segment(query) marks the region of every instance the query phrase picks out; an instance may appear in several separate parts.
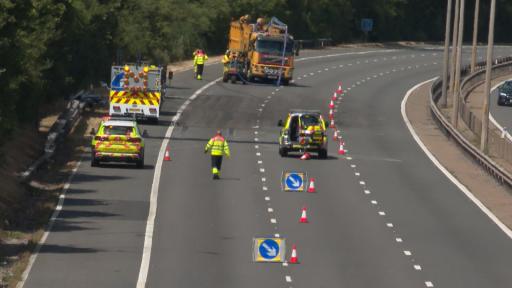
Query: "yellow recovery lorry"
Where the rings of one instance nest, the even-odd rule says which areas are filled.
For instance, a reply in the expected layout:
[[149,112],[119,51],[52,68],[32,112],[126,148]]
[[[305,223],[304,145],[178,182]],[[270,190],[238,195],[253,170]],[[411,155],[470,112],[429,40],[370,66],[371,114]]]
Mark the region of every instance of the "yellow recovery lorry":
[[247,80],[251,81],[268,79],[281,81],[282,84],[288,85],[293,76],[294,64],[294,42],[293,37],[288,32],[287,26],[276,18],[272,18],[269,23],[265,23],[263,18],[258,18],[257,23],[249,24],[250,18],[247,14],[238,20],[231,21],[230,25],[228,49],[225,56],[230,60],[224,61],[224,68],[223,81],[226,82],[230,79],[233,84],[238,80]]

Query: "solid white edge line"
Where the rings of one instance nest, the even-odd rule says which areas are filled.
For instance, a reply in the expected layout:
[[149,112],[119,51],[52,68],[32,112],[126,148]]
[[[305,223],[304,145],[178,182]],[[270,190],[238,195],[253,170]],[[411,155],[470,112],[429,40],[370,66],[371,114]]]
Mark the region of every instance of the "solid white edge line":
[[[491,122],[503,133],[504,132],[504,128],[498,123],[492,115],[493,114],[489,113],[489,117]],[[494,91],[500,86],[506,82],[510,80],[512,80],[512,78],[509,78],[495,85],[491,90],[491,96],[493,92]],[[506,136],[509,141],[512,141],[512,134],[511,136],[508,132],[506,135]]]
[[82,162],[81,158],[73,169],[65,184],[61,193],[56,207],[51,216],[47,227],[42,237],[41,237],[29,259],[27,266],[22,274],[21,279],[16,286],[18,288],[22,288],[25,284],[26,281],[38,255],[42,247],[45,243],[52,229],[54,224],[58,217],[62,209],[65,199],[66,194],[69,189],[71,181],[72,181]]
[[483,212],[510,238],[512,239],[512,231],[497,218],[484,204],[473,195],[471,191],[454,177],[435,157],[428,149],[416,133],[406,114],[406,104],[411,94],[419,87],[429,82],[433,81],[438,78],[436,77],[429,80],[423,82],[416,85],[407,92],[401,103],[401,113],[404,121],[409,131],[414,139],[420,147],[437,168],[454,184]]
[[[162,142],[155,168],[150,198],[150,205],[146,227],[143,252],[136,288],[144,288],[147,280],[149,269],[152,246],[155,218],[156,218],[157,206],[160,178],[163,160],[166,149],[172,135],[175,126],[171,124],[167,129],[164,139]],[[176,114],[172,119],[171,123],[175,123],[177,122],[188,105],[204,91],[222,79],[223,78],[217,78],[217,79],[205,85],[199,89],[192,95],[181,105]]]

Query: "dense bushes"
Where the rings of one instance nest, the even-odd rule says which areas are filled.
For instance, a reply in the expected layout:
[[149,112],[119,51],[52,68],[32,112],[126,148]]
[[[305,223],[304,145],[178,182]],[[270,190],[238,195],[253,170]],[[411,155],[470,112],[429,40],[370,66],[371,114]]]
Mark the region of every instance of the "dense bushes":
[[[373,41],[422,40],[439,41],[443,39],[444,28],[445,0],[272,0],[261,1],[245,0],[15,0],[0,0],[0,98],[0,135],[4,136],[14,130],[19,123],[35,121],[41,116],[38,108],[43,104],[64,97],[77,89],[108,78],[109,66],[117,59],[133,61],[139,55],[155,63],[165,63],[191,56],[191,51],[197,47],[206,48],[210,53],[222,51],[225,47],[227,26],[230,19],[245,14],[269,16],[276,16],[289,24],[291,32],[299,39],[322,38],[332,38],[338,42],[360,40],[362,35],[359,26],[360,18],[374,18],[375,28],[369,39]],[[506,0],[498,0],[497,41],[510,41],[512,37],[508,30],[511,25],[512,3]],[[486,29],[488,7],[482,7],[481,30]],[[466,19],[471,20],[473,3],[468,3]],[[481,33],[481,38],[485,41],[485,33]]]

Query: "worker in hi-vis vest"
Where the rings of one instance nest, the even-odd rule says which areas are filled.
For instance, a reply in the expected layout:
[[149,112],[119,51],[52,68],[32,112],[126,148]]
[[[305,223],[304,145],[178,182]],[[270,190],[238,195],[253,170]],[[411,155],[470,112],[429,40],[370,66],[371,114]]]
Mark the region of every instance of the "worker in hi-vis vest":
[[202,76],[204,68],[205,61],[208,60],[208,56],[204,52],[203,50],[198,50],[194,57],[194,64],[196,75],[196,79],[198,80],[202,80]]
[[215,136],[210,139],[205,148],[204,153],[211,151],[211,163],[212,169],[213,179],[220,179],[220,172],[222,163],[223,155],[230,157],[230,152],[229,147],[227,142],[223,136],[220,130],[218,130]]

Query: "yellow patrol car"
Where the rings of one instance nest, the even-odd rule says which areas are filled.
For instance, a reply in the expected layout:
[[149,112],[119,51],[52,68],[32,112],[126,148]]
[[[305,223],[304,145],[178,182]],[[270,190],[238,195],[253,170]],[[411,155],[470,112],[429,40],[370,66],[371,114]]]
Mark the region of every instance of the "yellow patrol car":
[[278,124],[282,128],[279,139],[279,153],[282,157],[286,157],[288,153],[293,151],[306,152],[317,152],[319,157],[323,159],[327,158],[328,152],[328,139],[326,131],[326,123],[321,115],[320,111],[310,110],[291,110],[288,114],[287,119],[283,122],[281,119]]
[[91,147],[92,154],[91,157],[91,166],[95,167],[99,166],[100,162],[120,162],[135,163],[137,168],[144,168],[144,140],[137,125],[136,121],[119,118],[106,117],[100,124],[97,132],[93,130],[91,133],[95,134],[92,140]]

